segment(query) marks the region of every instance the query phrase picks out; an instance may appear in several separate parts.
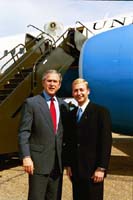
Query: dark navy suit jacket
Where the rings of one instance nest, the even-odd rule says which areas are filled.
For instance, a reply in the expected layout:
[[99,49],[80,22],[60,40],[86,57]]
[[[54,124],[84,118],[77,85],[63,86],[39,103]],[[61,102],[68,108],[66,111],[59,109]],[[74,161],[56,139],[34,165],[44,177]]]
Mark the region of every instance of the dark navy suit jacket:
[[72,169],[73,176],[78,177],[84,179],[88,179],[92,176],[94,172],[97,167],[101,167],[106,169],[108,168],[111,150],[112,139],[111,132],[111,121],[109,113],[104,107],[97,105],[93,103],[89,102],[79,122],[77,124],[76,120],[76,116],[77,108],[76,108],[70,112],[69,131],[69,136],[66,137],[66,140],[67,152],[69,152],[67,158],[66,165],[71,165]]

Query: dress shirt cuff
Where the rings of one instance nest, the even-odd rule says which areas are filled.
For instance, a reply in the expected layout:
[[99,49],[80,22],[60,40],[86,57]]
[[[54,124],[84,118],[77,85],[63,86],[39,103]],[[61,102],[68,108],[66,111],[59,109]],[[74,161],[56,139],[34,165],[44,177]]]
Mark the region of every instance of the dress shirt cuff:
[[105,172],[103,171],[106,171],[106,169],[101,167],[97,167],[97,170]]

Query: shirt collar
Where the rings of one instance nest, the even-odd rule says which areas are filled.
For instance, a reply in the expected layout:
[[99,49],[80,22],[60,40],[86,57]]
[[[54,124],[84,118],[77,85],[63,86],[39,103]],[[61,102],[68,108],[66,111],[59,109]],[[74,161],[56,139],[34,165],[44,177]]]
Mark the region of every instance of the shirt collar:
[[82,109],[83,113],[84,111],[85,110],[87,106],[90,101],[88,98],[87,101],[81,106],[77,106]]
[[[46,100],[46,101],[50,101],[51,100],[51,96],[50,96],[44,91],[43,90],[43,94]],[[54,97],[53,97],[56,102],[57,100],[56,96],[55,95]]]

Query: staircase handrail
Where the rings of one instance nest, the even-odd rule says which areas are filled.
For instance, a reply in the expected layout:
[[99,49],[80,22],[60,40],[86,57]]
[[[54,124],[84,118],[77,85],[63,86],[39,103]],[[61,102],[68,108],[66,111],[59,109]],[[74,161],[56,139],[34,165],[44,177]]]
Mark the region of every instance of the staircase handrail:
[[[8,52],[7,54],[0,58],[0,60],[4,59],[5,57],[9,55],[9,53],[13,52],[13,50],[17,48],[17,46],[22,45],[23,45],[24,49],[28,48],[26,46],[26,45],[19,43],[21,44],[19,44],[15,47]],[[42,37],[42,33],[38,35],[36,36],[38,37],[36,37],[30,41],[28,45],[30,46],[30,44],[31,44],[35,41],[36,41],[37,38]],[[4,64],[1,68],[0,70],[2,70],[9,62],[13,60],[15,62],[17,61],[13,59],[13,57],[10,59],[5,63]]]
[[20,46],[22,46],[25,51],[25,45],[24,45],[21,43],[17,45],[12,49],[5,55],[0,58],[0,60],[4,59],[4,58],[10,54],[11,54],[11,58],[5,63],[4,62],[4,66],[3,64],[1,68],[0,69],[1,70],[3,70],[6,65],[12,60],[13,60],[15,64],[16,61],[15,58],[16,56],[18,60],[19,56],[17,56],[21,53],[18,51],[17,53],[13,54],[13,52],[16,52],[16,49]]
[[[8,74],[2,74],[4,75],[0,80],[0,85],[3,81],[3,80],[7,78],[7,76],[18,68],[19,68],[22,63],[29,57],[33,54],[31,53],[33,53],[40,47],[38,46],[34,48],[35,49],[31,51],[30,54],[26,55],[28,56],[24,58],[25,59],[20,61],[22,62],[20,62],[15,66],[14,67]],[[54,44],[56,48],[56,44],[62,37],[64,40],[64,35],[72,28],[68,28],[55,42]],[[42,33],[37,36],[38,37],[44,35]],[[43,40],[40,44],[40,46],[41,46],[44,41]],[[30,42],[32,42],[37,39],[35,37],[35,39]]]
[[63,33],[55,42],[57,43],[62,37],[64,39],[66,37],[64,37],[67,32],[70,32],[68,31],[72,28],[69,28],[64,32]]
[[[79,24],[83,27],[89,32],[93,35],[95,35],[92,31],[85,26],[82,22],[78,21],[76,21],[76,25]],[[87,34],[86,35],[87,37]]]
[[[35,86],[36,82],[36,70],[37,72],[36,68],[37,64],[40,59],[39,57],[38,59],[35,63],[33,67],[33,88]],[[55,42],[56,44],[62,37],[64,39],[65,34],[72,28],[68,28]]]
[[59,35],[59,38],[55,40],[54,37],[53,37],[49,34],[44,31],[43,31],[37,27],[31,24],[30,24],[28,25],[27,26],[27,27],[31,27],[30,26],[36,29],[37,30],[38,30],[42,33],[47,35],[47,36],[51,37],[54,42],[53,46],[54,45],[56,48],[56,44],[62,37],[64,40],[64,35],[72,28],[69,28],[64,32],[63,33],[60,37]]
[[[34,64],[32,72],[33,72],[32,75],[33,75],[32,78],[32,90],[36,84],[36,77],[37,67],[38,63],[42,56],[40,56],[36,61]],[[52,46],[52,41],[51,43],[51,48]],[[51,49],[53,48],[47,50],[50,50],[51,53]],[[49,41],[48,38],[47,40]]]
[[1,58],[0,56],[0,60],[1,60],[9,54],[11,53],[12,55],[13,50],[22,45],[25,49],[25,45],[21,43],[17,45],[14,47],[14,48],[7,52],[7,54],[2,56]]
[[[30,53],[28,55],[15,66],[14,67],[9,73],[4,75],[5,76],[0,79],[0,83],[2,83],[5,78],[7,78],[8,75],[20,67],[23,62],[28,58],[38,49],[39,49],[39,48],[43,43],[44,42],[43,40],[40,44],[40,46],[36,46],[34,49],[33,48],[31,52],[29,49]],[[27,50],[27,52],[28,52],[28,51]]]
[[47,35],[48,36],[53,40],[54,44],[56,43],[55,39],[53,38],[55,37],[53,37],[49,34],[44,31],[43,31],[37,27],[31,24],[30,24],[28,25],[27,26],[27,27],[31,27],[30,26],[36,29],[37,30],[38,30],[42,33]]
[[[62,38],[64,39],[64,35],[71,29],[69,27],[55,42],[55,39],[50,35],[46,33],[40,29],[35,26],[31,24],[30,24],[27,26],[31,26],[35,28],[41,32],[41,34],[40,34],[32,40],[30,41],[28,45],[30,46],[31,43],[35,41],[36,41],[36,39],[43,36],[43,34],[45,34],[51,37],[54,43],[55,44],[51,44],[56,47],[56,43]],[[26,45],[20,44],[18,45],[11,50],[8,52],[8,54],[0,58],[1,61],[4,57],[6,57],[9,53],[13,52],[14,49],[18,47],[17,46],[22,45],[23,45],[23,46],[26,50]],[[17,61],[12,58],[10,59],[2,66],[0,70],[4,70],[3,69],[12,59],[15,63]],[[42,42],[40,45],[41,47]]]

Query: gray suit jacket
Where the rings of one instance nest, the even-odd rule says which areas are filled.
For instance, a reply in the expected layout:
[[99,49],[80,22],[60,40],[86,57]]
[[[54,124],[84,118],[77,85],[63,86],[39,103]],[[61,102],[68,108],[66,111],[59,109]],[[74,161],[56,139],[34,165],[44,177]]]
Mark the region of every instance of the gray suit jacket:
[[[55,157],[56,151],[58,158],[60,171],[62,171],[61,157],[62,149],[63,128],[61,118],[60,116],[59,123],[57,133],[55,136],[51,117],[47,103],[43,96],[39,95],[33,97],[26,99],[22,108],[22,117],[20,122],[19,133],[19,141],[20,153],[22,158],[26,156],[31,156],[32,159],[34,164],[35,169],[34,172],[40,174],[49,174],[53,168]],[[64,101],[60,99],[58,99],[60,110],[61,113],[66,107],[66,105]]]

